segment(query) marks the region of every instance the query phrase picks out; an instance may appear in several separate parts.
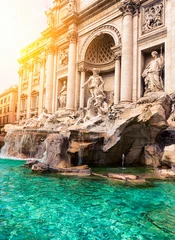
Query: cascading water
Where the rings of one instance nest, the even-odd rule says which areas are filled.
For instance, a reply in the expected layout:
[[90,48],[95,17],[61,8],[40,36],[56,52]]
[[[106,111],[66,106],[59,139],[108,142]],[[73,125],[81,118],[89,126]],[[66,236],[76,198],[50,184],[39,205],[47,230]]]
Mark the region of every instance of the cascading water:
[[84,165],[83,164],[83,160],[84,150],[83,143],[84,141],[83,134],[84,133],[80,132],[78,134],[79,147],[78,156],[78,166]]
[[5,143],[1,150],[1,155],[7,157],[11,157],[11,156],[23,159],[30,158],[42,159],[45,151],[45,141],[47,134],[46,132],[28,131],[22,130],[18,131],[9,131],[6,135],[5,139]]
[[126,169],[125,166],[125,156],[126,155],[122,154],[122,169]]

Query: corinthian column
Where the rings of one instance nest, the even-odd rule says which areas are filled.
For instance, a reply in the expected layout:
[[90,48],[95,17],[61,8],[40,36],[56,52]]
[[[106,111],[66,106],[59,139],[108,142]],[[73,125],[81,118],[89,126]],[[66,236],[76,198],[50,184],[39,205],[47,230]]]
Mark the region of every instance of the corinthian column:
[[46,94],[45,103],[45,107],[48,111],[50,114],[52,111],[52,102],[53,98],[52,100],[53,92],[53,74],[54,58],[54,47],[53,45],[49,45],[47,49],[47,64],[46,62],[47,66],[46,79]]
[[171,28],[171,66],[172,70],[171,79],[171,89],[170,93],[171,92],[175,91],[175,81],[173,80],[175,75],[175,0],[172,0],[174,1],[170,1],[172,2],[171,11],[171,25],[172,23]]
[[83,84],[84,86],[85,80],[86,75],[85,68],[81,68],[80,72],[81,70],[81,78],[80,82],[81,80],[80,87],[80,108],[84,108],[84,102],[85,88],[82,88]]
[[29,63],[28,71],[29,69],[28,84],[28,91],[27,106],[27,118],[31,117],[30,116],[31,101],[31,90],[32,86],[33,74],[33,63],[31,63],[30,65]]
[[21,67],[18,72],[19,76],[19,80],[18,95],[17,110],[17,121],[21,120],[20,119],[20,114],[21,108],[20,110],[21,104],[21,90],[22,84],[23,70]]
[[115,105],[119,103],[120,97],[120,84],[121,86],[120,82],[121,72],[120,65],[120,61],[121,57],[120,54],[119,54],[115,56],[115,69],[114,84],[114,103]]
[[76,32],[70,32],[68,38],[70,42],[69,47],[69,52],[68,69],[68,75],[67,92],[67,98],[66,109],[73,110],[74,110],[75,96],[75,87],[76,69],[76,56],[77,36]]
[[133,62],[133,15],[135,12],[137,8],[137,6],[134,0],[128,0],[124,2],[123,2],[120,8],[123,14],[123,28],[122,37],[122,52],[121,73],[121,102],[126,103],[128,103],[132,101],[132,92]]
[[38,109],[39,107],[38,111],[39,115],[42,111],[43,109],[43,101],[44,87],[44,83],[45,73],[44,75],[45,71],[45,58],[44,58],[40,60],[40,81],[39,96],[39,105]]

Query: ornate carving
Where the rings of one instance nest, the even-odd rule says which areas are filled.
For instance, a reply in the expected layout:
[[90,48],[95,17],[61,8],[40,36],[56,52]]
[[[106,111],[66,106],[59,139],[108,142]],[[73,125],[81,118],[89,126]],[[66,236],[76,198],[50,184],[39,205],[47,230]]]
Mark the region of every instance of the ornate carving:
[[47,46],[46,50],[46,54],[50,55],[48,54],[53,55],[54,55],[55,51],[55,46],[52,44],[51,44]]
[[68,9],[68,13],[76,11],[75,10],[75,4],[74,0],[69,0],[68,6],[67,11]]
[[45,15],[47,16],[47,23],[49,27],[53,28],[54,26],[54,22],[55,18],[54,20],[54,14],[51,9],[50,7],[48,11],[45,11]]
[[19,76],[22,77],[23,75],[23,68],[21,66],[18,71]]
[[28,64],[28,68],[29,72],[33,72],[34,65],[32,61],[31,63]]
[[63,50],[62,52],[61,50],[60,57],[60,65],[67,65],[68,63],[68,51]]
[[120,60],[121,58],[121,53],[114,53],[114,56],[115,60]]
[[144,18],[142,25],[142,33],[146,33],[153,30],[158,27],[162,25],[163,25],[163,2],[161,1],[160,3],[160,1],[154,4],[149,6],[144,8],[143,13],[143,20]]
[[44,67],[46,62],[46,58],[44,57],[45,58],[41,58],[39,62],[40,63],[40,67]]
[[120,10],[123,14],[124,16],[128,14],[134,15],[132,14],[136,13],[137,9],[139,8],[140,2],[139,0],[121,0],[121,4],[119,10],[120,8]]
[[73,31],[69,33],[68,32],[68,37],[67,37],[70,43],[76,43],[77,41],[77,32]]
[[79,67],[78,66],[78,71],[81,72],[86,72],[88,70],[83,66]]

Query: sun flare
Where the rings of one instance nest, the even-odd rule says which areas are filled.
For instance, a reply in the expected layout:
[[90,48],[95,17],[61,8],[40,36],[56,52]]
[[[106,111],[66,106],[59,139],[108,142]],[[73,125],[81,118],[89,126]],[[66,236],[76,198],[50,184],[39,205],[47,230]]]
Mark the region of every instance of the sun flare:
[[9,87],[13,85],[18,83],[18,76],[17,72],[18,70],[18,66],[17,59],[19,58],[20,50],[40,36],[40,32],[45,29],[46,25],[46,19],[44,11],[48,6],[48,0],[36,0],[38,1],[33,0],[27,1],[28,0],[23,1],[19,0],[7,0],[1,2],[1,9],[2,9],[0,17],[1,36],[0,41],[0,53],[1,51],[0,59],[0,63],[1,67],[0,74],[1,83],[3,83],[0,88],[0,92]]

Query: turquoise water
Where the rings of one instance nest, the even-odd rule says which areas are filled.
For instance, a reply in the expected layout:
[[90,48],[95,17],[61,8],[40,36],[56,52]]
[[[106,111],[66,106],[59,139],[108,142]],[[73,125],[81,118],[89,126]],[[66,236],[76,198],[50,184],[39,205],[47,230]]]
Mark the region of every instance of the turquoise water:
[[152,187],[131,187],[107,180],[87,177],[86,178],[55,176],[57,175],[38,175],[31,172],[31,170],[23,168],[23,161],[4,160],[0,159],[0,189],[1,193],[0,204],[0,239],[17,240],[41,240],[59,239],[64,240],[83,240],[109,240],[121,239],[125,240],[146,239],[164,240],[165,239],[175,239],[175,182],[155,182]]

